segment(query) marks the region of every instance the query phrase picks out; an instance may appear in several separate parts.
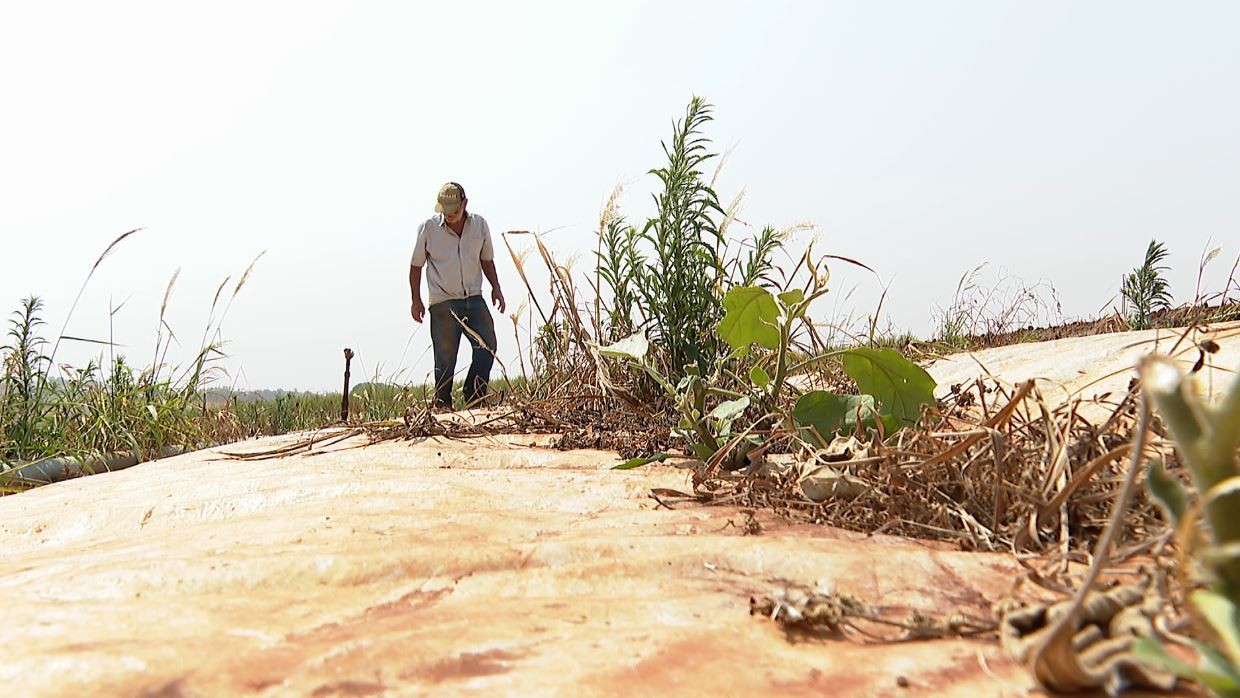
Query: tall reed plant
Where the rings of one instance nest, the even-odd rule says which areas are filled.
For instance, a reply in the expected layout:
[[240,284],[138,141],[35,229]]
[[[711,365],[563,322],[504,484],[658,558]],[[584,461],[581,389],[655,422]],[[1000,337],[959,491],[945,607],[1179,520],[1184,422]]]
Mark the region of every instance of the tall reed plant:
[[723,299],[731,287],[773,284],[773,255],[783,247],[789,232],[767,227],[740,246],[731,245],[726,229],[735,216],[722,208],[711,179],[707,180],[706,167],[717,157],[703,131],[713,119],[713,107],[698,96],[689,102],[683,118],[675,122],[671,139],[662,143],[666,164],[649,172],[659,178],[662,187],[654,196],[655,214],[639,226],[627,223],[610,201],[599,227],[600,240],[597,263],[598,292],[608,297],[608,305],[599,307],[600,337],[615,341],[641,330],[652,345],[649,360],[673,383],[686,375],[691,366],[708,367],[728,351],[715,329],[725,314]]
[[[132,366],[123,355],[116,355],[114,341],[85,340],[65,334],[69,321],[86,286],[106,257],[136,229],[115,238],[93,264],[49,353],[43,335],[42,302],[34,297],[25,299],[9,321],[8,342],[0,348],[0,462],[15,466],[49,456],[68,455],[86,459],[117,452],[131,452],[141,456],[153,456],[169,446],[198,447],[207,439],[203,426],[208,423],[204,389],[223,372],[216,361],[223,356],[220,328],[230,306],[252,272],[256,258],[227,293],[231,279],[225,279],[215,294],[199,351],[186,366],[170,366],[166,360],[173,334],[164,317],[177,275],[169,281],[160,309],[153,359],[144,369]],[[60,365],[58,375],[51,374],[60,341],[89,341],[107,348],[103,355],[81,368]]]
[[42,301],[33,296],[23,300],[19,309],[12,314],[7,335],[9,340],[0,350],[3,361],[3,371],[0,375],[0,458],[15,459],[32,459],[45,454],[48,437],[47,408],[42,398],[46,384],[46,368],[51,359],[44,353],[47,344],[40,334]]
[[1152,326],[1154,313],[1167,310],[1171,307],[1172,299],[1169,283],[1163,274],[1170,269],[1163,264],[1169,253],[1161,242],[1151,241],[1146,251],[1143,264],[1124,277],[1121,292],[1124,302],[1125,314],[1132,329],[1137,330],[1147,329]]

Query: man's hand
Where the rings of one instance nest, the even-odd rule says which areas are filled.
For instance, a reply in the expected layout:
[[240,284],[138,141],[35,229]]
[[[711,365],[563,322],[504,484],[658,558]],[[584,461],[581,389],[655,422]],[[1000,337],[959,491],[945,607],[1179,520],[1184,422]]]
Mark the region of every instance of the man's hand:
[[411,310],[411,315],[414,321],[422,324],[425,313],[425,308],[421,299],[415,297],[412,301]]
[[506,303],[501,290],[497,287],[493,287],[491,298],[493,303],[501,314],[505,312],[506,308]]

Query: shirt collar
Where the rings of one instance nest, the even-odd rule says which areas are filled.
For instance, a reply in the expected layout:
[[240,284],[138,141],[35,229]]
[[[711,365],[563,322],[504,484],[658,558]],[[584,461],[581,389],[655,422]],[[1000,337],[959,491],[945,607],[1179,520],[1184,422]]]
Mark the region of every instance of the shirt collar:
[[[446,228],[448,227],[446,221],[445,215],[442,213],[435,213],[435,219],[437,223],[440,227]],[[465,223],[469,222],[473,215],[466,211],[465,218]]]

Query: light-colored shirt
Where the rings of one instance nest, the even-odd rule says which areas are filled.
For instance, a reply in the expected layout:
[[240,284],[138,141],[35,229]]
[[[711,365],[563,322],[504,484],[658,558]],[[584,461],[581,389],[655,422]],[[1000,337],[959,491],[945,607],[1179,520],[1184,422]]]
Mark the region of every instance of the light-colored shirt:
[[410,264],[423,268],[429,296],[428,306],[451,299],[463,299],[481,294],[483,279],[481,261],[494,261],[494,251],[488,223],[478,214],[468,213],[460,237],[449,228],[442,214],[438,214],[420,225]]

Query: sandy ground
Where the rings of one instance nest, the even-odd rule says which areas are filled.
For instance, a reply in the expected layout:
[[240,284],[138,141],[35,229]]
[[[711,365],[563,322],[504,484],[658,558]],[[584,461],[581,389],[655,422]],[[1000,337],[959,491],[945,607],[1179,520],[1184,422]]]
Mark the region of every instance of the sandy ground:
[[1018,567],[1004,556],[957,553],[936,546],[787,524],[761,514],[762,534],[743,535],[739,511],[729,508],[655,509],[650,487],[686,487],[686,472],[669,467],[609,472],[616,459],[603,452],[560,453],[507,442],[428,442],[379,445],[255,463],[220,460],[215,452],[195,453],[0,499],[1,593],[10,600],[0,635],[7,657],[0,664],[0,695],[549,695],[995,695],[1027,685],[1024,676],[989,642],[947,641],[867,646],[837,639],[788,639],[771,621],[748,616],[748,597],[775,589],[775,577],[813,583],[820,579],[870,602],[929,609],[978,609],[1007,592]]
[[[0,636],[0,696],[337,696],[406,695],[1013,696],[1026,694],[1031,682],[992,642],[959,640],[874,645],[836,638],[790,638],[767,619],[748,616],[749,596],[772,592],[783,578],[803,583],[825,582],[868,603],[944,612],[956,610],[978,613],[1009,593],[1020,567],[1006,555],[957,552],[940,545],[791,524],[759,512],[762,533],[746,536],[741,511],[725,507],[658,508],[648,494],[653,487],[688,489],[686,471],[666,466],[611,472],[614,455],[595,451],[555,452],[518,439],[391,442],[358,449],[343,443],[311,454],[261,462],[239,462],[207,450],[0,498],[0,592],[7,600]],[[979,361],[1006,381],[1041,375],[1072,392],[1134,362],[1131,345],[1149,338],[1119,335],[997,349],[947,360],[930,368],[941,384],[975,378]],[[1236,326],[1216,361],[1237,366]],[[288,438],[229,446],[259,451]]]

